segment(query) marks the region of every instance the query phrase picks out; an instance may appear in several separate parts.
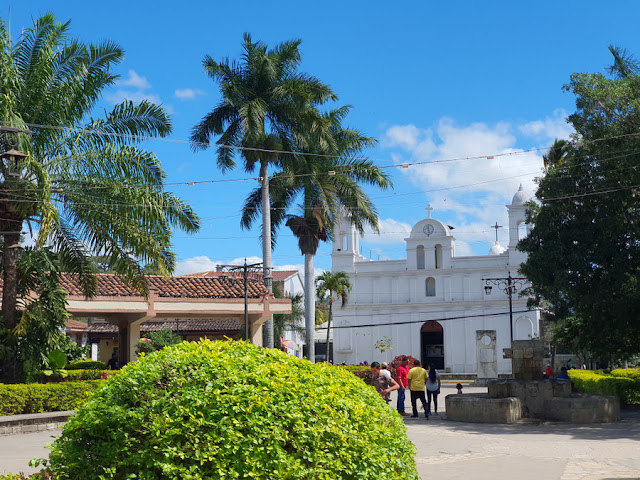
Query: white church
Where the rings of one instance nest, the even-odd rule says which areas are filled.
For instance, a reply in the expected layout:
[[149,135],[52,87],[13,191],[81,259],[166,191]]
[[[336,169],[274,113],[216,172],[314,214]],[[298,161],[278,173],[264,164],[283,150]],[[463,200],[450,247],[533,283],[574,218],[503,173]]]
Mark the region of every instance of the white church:
[[[455,240],[451,227],[431,216],[431,207],[427,207],[428,217],[415,225],[406,241],[406,259],[373,261],[359,254],[359,235],[348,220],[343,220],[334,239],[332,255],[332,272],[348,272],[353,287],[347,307],[334,309],[334,363],[357,364],[366,361],[389,361],[398,355],[410,355],[445,372],[456,373],[474,373],[487,378],[511,372],[511,360],[503,358],[503,349],[511,347],[511,340],[526,340],[539,336],[540,310],[527,310],[527,300],[517,293],[529,284],[519,279],[518,267],[527,257],[516,249],[518,239],[529,232],[525,217],[527,197],[521,186],[507,207],[509,220],[509,245],[506,249],[496,242],[486,256],[455,256]],[[392,349],[382,353],[376,347],[376,342],[390,340]],[[510,308],[508,291],[512,292]]]

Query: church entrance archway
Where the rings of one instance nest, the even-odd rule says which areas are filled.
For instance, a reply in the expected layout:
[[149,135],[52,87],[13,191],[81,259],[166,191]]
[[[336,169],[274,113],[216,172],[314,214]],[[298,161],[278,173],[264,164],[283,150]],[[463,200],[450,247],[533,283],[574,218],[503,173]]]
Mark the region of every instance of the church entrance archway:
[[444,370],[444,337],[442,325],[436,321],[428,321],[421,326],[421,350],[422,362],[425,369],[432,363],[437,370]]

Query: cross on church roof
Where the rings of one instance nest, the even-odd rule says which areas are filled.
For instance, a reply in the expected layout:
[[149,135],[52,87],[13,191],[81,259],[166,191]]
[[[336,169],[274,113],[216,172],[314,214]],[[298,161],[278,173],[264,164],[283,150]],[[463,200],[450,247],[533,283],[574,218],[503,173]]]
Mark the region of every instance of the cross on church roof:
[[431,218],[431,211],[433,210],[433,206],[432,208],[431,204],[428,204],[428,207],[427,205],[426,209],[428,213],[428,218]]
[[497,221],[496,224],[490,228],[494,228],[496,231],[496,244],[498,241],[498,229],[504,227],[499,225],[498,225]]

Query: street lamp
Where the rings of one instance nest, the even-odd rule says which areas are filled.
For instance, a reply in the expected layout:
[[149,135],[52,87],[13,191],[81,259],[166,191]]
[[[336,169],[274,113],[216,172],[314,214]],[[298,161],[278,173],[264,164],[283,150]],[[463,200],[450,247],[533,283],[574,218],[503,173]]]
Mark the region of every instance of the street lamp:
[[509,271],[508,277],[504,278],[484,278],[485,284],[484,288],[486,295],[490,295],[492,290],[492,284],[503,290],[508,296],[509,301],[510,329],[511,342],[513,342],[513,318],[512,295],[523,289],[528,282],[528,280],[524,277],[512,277]]
[[[248,314],[248,285],[250,281],[254,281],[254,279],[250,278],[250,274],[256,275],[263,270],[263,263],[248,264],[245,257],[244,265],[218,265],[218,271],[227,271],[233,273],[238,272],[242,272],[242,277],[244,289],[244,311],[245,333],[245,339],[251,342]],[[227,277],[223,277],[221,281],[225,282],[230,279]]]

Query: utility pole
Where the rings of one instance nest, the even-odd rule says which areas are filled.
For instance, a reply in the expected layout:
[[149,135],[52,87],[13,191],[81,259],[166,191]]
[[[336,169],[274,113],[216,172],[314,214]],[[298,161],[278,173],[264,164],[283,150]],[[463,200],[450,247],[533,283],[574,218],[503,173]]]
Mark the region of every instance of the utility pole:
[[[259,273],[263,268],[263,263],[247,264],[245,257],[244,264],[240,266],[236,265],[218,265],[218,268],[222,271],[226,271],[232,273],[242,272],[242,276],[244,291],[244,313],[245,335],[245,339],[251,342],[248,312],[248,286],[250,281],[255,282],[259,282]],[[254,278],[249,277],[251,273]]]

